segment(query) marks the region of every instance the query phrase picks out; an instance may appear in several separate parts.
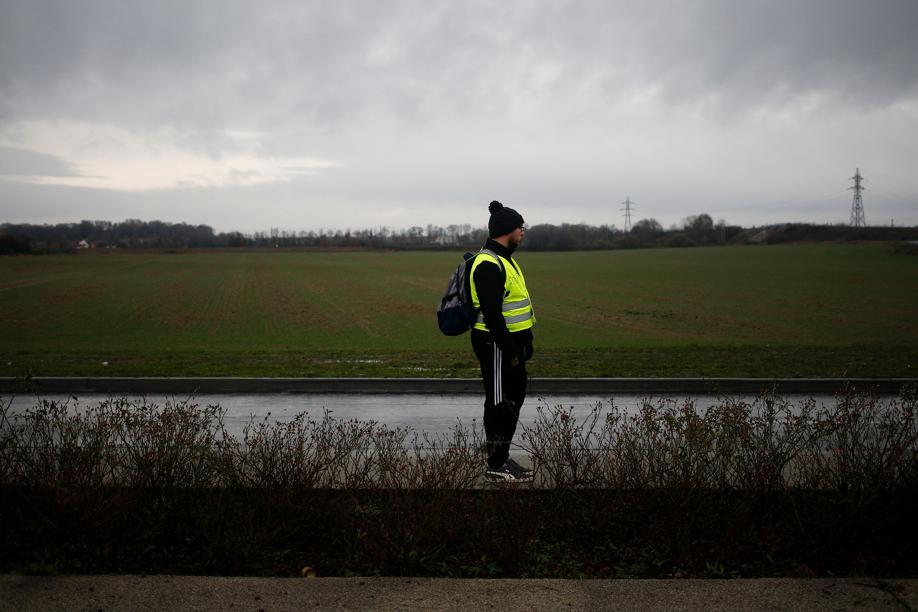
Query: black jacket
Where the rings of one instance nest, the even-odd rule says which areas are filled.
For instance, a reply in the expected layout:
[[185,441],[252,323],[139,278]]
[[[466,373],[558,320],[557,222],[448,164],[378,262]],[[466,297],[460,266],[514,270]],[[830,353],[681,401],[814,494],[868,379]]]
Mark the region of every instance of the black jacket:
[[[489,261],[484,261],[476,267],[473,278],[485,324],[489,332],[472,329],[472,334],[489,335],[501,350],[513,359],[515,357],[521,362],[528,360],[533,353],[533,336],[531,328],[511,333],[506,326],[502,311],[505,281],[505,274],[497,265]],[[513,251],[494,241],[489,239],[483,247],[510,261],[515,268],[519,270],[512,258]]]

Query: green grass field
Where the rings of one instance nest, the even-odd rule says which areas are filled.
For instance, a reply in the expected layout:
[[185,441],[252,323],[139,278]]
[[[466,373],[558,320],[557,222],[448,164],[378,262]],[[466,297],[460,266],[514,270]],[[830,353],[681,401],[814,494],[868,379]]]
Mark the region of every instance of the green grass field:
[[[434,252],[269,252],[125,253],[0,257],[0,373],[5,376],[40,375],[441,376],[475,376],[478,370],[467,337],[446,338],[436,328],[435,307],[460,253]],[[918,356],[918,257],[895,254],[890,246],[821,244],[561,253],[518,253],[536,307],[536,354],[529,371],[536,376],[914,376]]]

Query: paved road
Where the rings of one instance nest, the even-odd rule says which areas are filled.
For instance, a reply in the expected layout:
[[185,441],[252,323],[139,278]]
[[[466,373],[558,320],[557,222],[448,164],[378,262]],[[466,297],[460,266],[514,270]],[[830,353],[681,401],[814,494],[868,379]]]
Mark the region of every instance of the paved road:
[[668,610],[909,610],[918,609],[918,579],[900,580],[848,579],[662,580],[470,580],[399,578],[275,578],[167,576],[87,576],[33,577],[0,575],[0,610],[135,610],[154,609],[183,610],[302,610],[306,609],[539,610],[585,609]]

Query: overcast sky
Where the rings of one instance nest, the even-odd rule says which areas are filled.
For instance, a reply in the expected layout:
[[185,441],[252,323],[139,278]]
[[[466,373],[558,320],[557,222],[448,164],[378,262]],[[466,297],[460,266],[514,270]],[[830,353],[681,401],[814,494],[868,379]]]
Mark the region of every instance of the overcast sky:
[[136,218],[209,224],[219,231],[240,230],[397,227],[487,222],[487,203],[496,198],[520,211],[528,222],[623,224],[621,204],[627,196],[637,203],[634,219],[653,217],[668,226],[699,212],[743,226],[787,221],[848,222],[851,204],[850,178],[858,166],[867,180],[864,201],[868,224],[918,225],[918,0],[539,1],[347,1],[305,2],[0,0],[0,222],[53,222]]

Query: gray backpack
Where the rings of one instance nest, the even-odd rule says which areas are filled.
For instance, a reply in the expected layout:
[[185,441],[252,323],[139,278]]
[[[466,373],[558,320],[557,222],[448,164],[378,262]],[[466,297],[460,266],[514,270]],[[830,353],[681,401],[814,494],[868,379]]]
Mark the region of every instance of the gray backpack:
[[[474,327],[478,313],[474,307],[471,295],[471,271],[476,255],[466,251],[462,261],[451,276],[447,288],[442,297],[437,312],[438,323],[441,333],[450,336],[460,335]],[[503,265],[499,256],[487,249],[482,249],[478,252],[493,256],[503,273]]]

